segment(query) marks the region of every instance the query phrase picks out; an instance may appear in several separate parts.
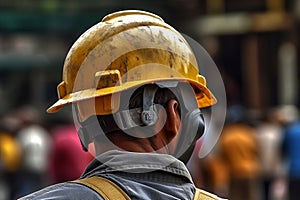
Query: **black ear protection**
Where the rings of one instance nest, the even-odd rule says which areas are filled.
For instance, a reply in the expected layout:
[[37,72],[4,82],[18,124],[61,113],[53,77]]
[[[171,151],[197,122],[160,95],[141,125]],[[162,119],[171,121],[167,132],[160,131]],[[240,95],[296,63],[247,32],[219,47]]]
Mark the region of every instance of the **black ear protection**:
[[204,134],[205,128],[204,118],[199,108],[195,98],[195,93],[190,84],[186,83],[178,83],[178,81],[171,81],[169,82],[160,82],[155,85],[149,85],[144,88],[143,99],[143,111],[141,115],[141,119],[144,125],[152,125],[156,123],[157,119],[157,111],[155,108],[154,100],[157,89],[165,87],[171,90],[176,96],[179,102],[181,111],[181,119],[182,125],[181,130],[181,134],[177,148],[174,156],[182,161],[182,162],[187,163],[194,149],[196,141]]
[[197,101],[196,100],[194,91],[189,83],[181,83],[180,86],[176,87],[177,93],[177,97],[180,103],[182,113],[181,116],[181,133],[175,154],[173,155],[183,162],[187,163],[192,154],[197,140],[204,134],[205,128],[205,124],[203,115],[198,107]]
[[203,134],[205,130],[205,127],[204,118],[200,110],[200,109],[197,108],[192,111],[188,112],[182,121],[182,132],[180,140],[179,138],[179,143],[177,146],[176,152],[174,156],[180,159],[182,162],[187,163],[191,156],[193,152],[196,142]]

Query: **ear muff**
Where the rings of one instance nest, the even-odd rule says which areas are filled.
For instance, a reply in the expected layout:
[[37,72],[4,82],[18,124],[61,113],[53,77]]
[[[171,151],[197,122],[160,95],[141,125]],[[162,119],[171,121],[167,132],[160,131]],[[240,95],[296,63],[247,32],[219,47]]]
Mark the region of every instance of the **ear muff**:
[[193,89],[189,83],[180,83],[174,90],[170,88],[176,95],[180,103],[181,117],[181,131],[180,136],[176,150],[174,156],[179,159],[185,163],[187,163],[191,156],[193,152],[196,142],[204,133],[205,127],[204,118],[199,108],[195,97],[195,93]]
[[200,110],[201,109],[196,109],[192,111],[187,113],[185,117],[183,118],[182,122],[181,137],[177,146],[175,157],[179,158],[182,162],[187,163],[193,152],[195,145],[196,141],[202,136],[205,130],[205,125],[204,118]]

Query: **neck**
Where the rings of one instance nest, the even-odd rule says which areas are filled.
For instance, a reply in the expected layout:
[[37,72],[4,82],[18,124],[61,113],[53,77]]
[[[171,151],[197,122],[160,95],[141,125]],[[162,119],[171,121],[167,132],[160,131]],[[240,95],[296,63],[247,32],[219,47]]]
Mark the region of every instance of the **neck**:
[[165,154],[169,153],[167,147],[167,142],[162,138],[156,135],[152,137],[148,138],[143,138],[133,137],[123,133],[113,133],[107,135],[109,139],[111,142],[111,144],[104,144],[100,142],[96,142],[95,145],[97,153],[98,154],[100,154],[108,150],[116,149],[117,148],[121,149],[125,151],[134,152],[143,152],[147,153],[152,152],[165,153]]

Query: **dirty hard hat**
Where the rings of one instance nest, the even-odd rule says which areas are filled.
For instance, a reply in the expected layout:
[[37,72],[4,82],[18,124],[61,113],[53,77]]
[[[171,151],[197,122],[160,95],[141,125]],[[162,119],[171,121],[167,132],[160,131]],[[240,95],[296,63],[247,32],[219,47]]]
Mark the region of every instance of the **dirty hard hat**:
[[[78,108],[79,118],[83,121],[93,114],[100,115],[104,115],[111,114],[118,111],[120,103],[120,99],[116,98],[120,92],[146,84],[169,80],[186,81],[191,84],[195,91],[196,98],[199,108],[207,107],[216,103],[216,99],[207,87],[205,78],[200,74],[195,56],[191,48],[182,35],[169,25],[167,24],[158,16],[148,12],[135,10],[127,10],[113,13],[104,17],[102,21],[93,26],[80,36],[70,49],[64,63],[62,82],[58,86],[58,94],[59,100],[47,110],[50,114],[59,110],[65,105],[73,103],[78,103]],[[88,106],[90,100],[94,101],[95,107]],[[112,101],[113,94],[115,95]]]

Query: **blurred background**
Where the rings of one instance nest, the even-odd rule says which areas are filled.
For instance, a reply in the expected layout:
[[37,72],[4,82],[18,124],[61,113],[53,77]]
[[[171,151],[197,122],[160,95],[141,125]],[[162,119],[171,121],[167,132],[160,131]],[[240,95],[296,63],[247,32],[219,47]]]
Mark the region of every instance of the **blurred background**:
[[300,18],[300,0],[166,0],[162,1],[130,0],[64,0],[0,0],[0,155],[0,200],[15,199],[50,184],[77,178],[91,159],[90,155],[83,153],[72,123],[70,108],[65,108],[59,113],[50,116],[44,111],[57,99],[56,86],[61,80],[62,68],[65,56],[73,43],[86,29],[97,23],[108,13],[124,9],[141,9],[156,13],[179,31],[198,41],[209,53],[220,70],[226,89],[228,109],[224,132],[213,151],[206,158],[199,160],[196,152],[188,165],[197,186],[231,199],[247,199],[244,194],[250,199],[299,199],[300,177],[300,152],[300,138],[298,116],[298,111],[300,104],[299,92]]

